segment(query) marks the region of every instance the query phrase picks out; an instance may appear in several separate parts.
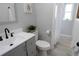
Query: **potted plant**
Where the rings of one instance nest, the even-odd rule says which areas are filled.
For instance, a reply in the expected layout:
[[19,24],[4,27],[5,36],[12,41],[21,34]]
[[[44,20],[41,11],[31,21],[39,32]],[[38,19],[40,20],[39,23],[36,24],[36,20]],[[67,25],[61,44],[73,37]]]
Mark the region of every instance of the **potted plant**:
[[36,31],[36,26],[32,25],[31,25],[27,27],[27,32],[28,32],[32,33]]
[[36,26],[32,25],[31,25],[27,27],[27,31],[28,33],[32,33],[35,34],[35,40],[39,39],[38,38],[38,31],[36,30]]

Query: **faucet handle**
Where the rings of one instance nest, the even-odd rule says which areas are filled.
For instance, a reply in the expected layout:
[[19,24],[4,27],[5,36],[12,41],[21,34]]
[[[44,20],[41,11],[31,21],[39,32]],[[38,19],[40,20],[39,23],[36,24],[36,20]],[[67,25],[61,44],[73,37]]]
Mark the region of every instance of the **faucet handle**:
[[79,47],[79,42],[76,43],[77,47]]
[[4,40],[3,39],[1,35],[0,37],[0,41]]
[[14,32],[12,32],[11,35],[12,38],[14,35],[13,36]]

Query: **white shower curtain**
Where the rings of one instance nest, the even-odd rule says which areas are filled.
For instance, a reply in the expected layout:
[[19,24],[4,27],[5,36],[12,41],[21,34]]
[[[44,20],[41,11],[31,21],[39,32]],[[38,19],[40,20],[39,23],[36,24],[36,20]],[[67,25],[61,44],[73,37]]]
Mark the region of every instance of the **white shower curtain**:
[[61,25],[63,17],[63,14],[64,10],[63,12],[64,8],[63,9],[64,5],[62,4],[55,4],[54,7],[53,13],[55,16],[55,12],[56,10],[55,9],[57,5],[57,13],[56,11],[57,15],[56,13],[56,19],[54,15],[53,17],[54,17],[52,20],[52,24],[53,22],[52,27],[52,34],[51,45],[53,49],[55,47],[53,46],[57,43],[60,36],[61,29]]

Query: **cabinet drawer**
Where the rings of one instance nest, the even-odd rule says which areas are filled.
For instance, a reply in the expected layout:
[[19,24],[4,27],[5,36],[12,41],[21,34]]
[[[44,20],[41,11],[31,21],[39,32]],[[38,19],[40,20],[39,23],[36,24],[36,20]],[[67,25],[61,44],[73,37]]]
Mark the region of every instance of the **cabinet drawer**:
[[35,37],[34,37],[30,39],[26,42],[27,48],[31,48],[32,46],[36,46],[35,43]]
[[30,49],[27,49],[28,53],[28,56],[36,56],[36,48],[34,47]]
[[25,45],[25,43],[22,44],[15,48],[3,55],[4,56],[26,56]]
[[26,42],[27,50],[28,54],[27,52],[28,56],[36,56],[36,46],[35,41],[35,37],[34,37],[30,39]]

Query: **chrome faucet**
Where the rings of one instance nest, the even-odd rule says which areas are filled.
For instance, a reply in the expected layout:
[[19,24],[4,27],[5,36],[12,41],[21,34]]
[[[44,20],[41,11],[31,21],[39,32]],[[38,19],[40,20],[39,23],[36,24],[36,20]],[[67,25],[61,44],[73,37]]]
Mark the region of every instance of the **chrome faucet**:
[[5,28],[5,35],[7,40],[9,38],[7,32],[10,33],[9,29],[7,28]]

